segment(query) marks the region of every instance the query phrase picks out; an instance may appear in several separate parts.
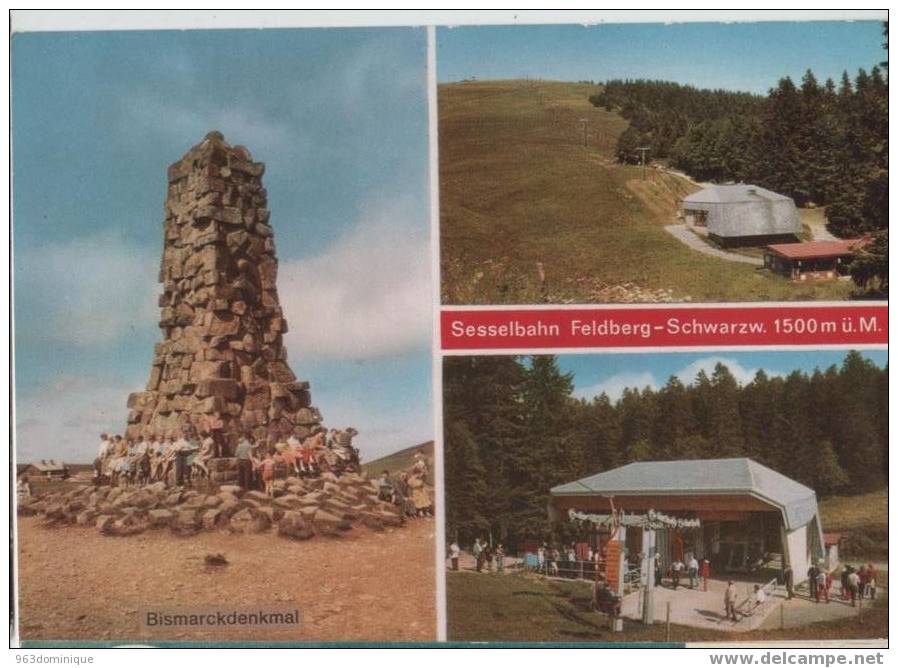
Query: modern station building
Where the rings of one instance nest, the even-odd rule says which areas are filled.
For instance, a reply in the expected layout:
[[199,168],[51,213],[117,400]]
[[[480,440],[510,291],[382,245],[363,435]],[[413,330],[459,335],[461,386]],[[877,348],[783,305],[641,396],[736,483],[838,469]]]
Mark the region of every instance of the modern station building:
[[682,199],[682,213],[687,225],[699,231],[706,232],[711,239],[723,246],[755,246],[778,242],[796,241],[802,227],[794,201],[790,198],[758,186],[746,184],[712,185]]
[[[661,554],[665,569],[675,559],[683,560],[690,553],[711,563],[712,574],[741,573],[792,566],[796,583],[806,580],[810,564],[824,558],[824,545],[815,491],[773,470],[747,458],[637,462],[552,488],[549,506],[550,519],[557,522],[567,521],[572,515],[587,516],[616,511],[625,515],[663,514],[669,525],[679,519],[682,526],[656,529],[654,546]],[[610,537],[610,528],[585,522],[585,538],[598,548]],[[627,530],[626,549],[632,556],[641,553],[644,536],[642,531]]]

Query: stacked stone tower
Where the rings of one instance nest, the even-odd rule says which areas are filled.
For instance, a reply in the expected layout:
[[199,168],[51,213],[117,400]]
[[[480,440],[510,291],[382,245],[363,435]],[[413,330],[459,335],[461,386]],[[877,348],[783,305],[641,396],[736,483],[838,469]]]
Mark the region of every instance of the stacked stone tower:
[[168,436],[191,429],[200,429],[205,417],[218,413],[226,435],[232,443],[243,433],[259,437],[294,434],[302,438],[320,427],[321,415],[310,403],[309,383],[298,381],[288,365],[283,336],[287,329],[276,289],[277,257],[262,178],[265,164],[253,161],[247,148],[227,145],[221,133],[213,131],[168,169],[168,193],[165,205],[164,244],[159,280],[164,287],[160,300],[163,341],[157,344],[146,390],[129,395],[128,437]]

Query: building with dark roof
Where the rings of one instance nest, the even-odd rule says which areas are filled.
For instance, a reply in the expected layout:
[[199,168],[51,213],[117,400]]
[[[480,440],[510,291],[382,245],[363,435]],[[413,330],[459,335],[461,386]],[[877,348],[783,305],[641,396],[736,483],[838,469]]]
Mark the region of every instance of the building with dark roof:
[[30,478],[41,478],[50,480],[55,479],[65,479],[69,477],[69,470],[67,465],[60,460],[54,460],[41,460],[27,465],[22,469],[17,469],[17,478],[26,475]]
[[754,185],[737,184],[733,185],[713,185],[685,197],[682,202],[683,215],[687,224],[694,228],[704,228],[711,239],[724,246],[759,245],[780,241],[795,241],[802,228],[796,207],[791,198]]

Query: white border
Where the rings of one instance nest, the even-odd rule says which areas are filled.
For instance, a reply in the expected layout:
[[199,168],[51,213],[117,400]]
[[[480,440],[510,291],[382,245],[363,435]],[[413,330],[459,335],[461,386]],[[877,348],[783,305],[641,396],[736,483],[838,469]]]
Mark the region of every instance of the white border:
[[431,352],[433,393],[432,402],[434,433],[434,461],[435,507],[436,513],[434,550],[436,589],[435,594],[437,627],[436,632],[437,641],[445,641],[447,637],[447,610],[445,564],[445,514],[443,438],[442,363],[440,300],[441,296],[440,266],[439,203],[438,120],[436,61],[436,28],[430,25],[427,29],[427,79],[428,99],[430,214],[431,232],[431,275],[433,326],[433,335]]
[[38,10],[27,9],[12,11],[11,32],[91,30],[218,29],[253,28],[426,26],[567,24],[644,23],[797,21],[837,21],[888,20],[888,11],[884,9],[848,9],[730,10],[620,9],[608,10],[586,9],[547,10],[543,9],[443,10],[215,10],[208,9],[192,10]]
[[[362,10],[338,12],[331,10],[302,11],[124,10],[25,10],[10,11],[10,33],[32,31],[194,29],[428,26],[428,74],[429,166],[433,300],[433,347],[432,352],[435,468],[437,503],[436,533],[437,639],[446,640],[444,543],[445,506],[442,502],[443,488],[442,369],[444,357],[455,355],[498,354],[568,354],[669,353],[720,350],[889,349],[886,344],[858,346],[703,346],[698,348],[648,347],[476,351],[472,350],[442,351],[440,337],[440,310],[480,310],[640,308],[675,308],[678,304],[514,306],[444,306],[440,305],[438,168],[435,77],[435,25],[560,24],[725,22],[887,20],[888,10],[634,10],[398,10],[384,11]],[[800,302],[746,303],[683,303],[689,307],[798,306]],[[502,657],[532,665],[545,660],[526,649],[510,651],[514,655]],[[773,642],[765,643],[739,643],[739,647],[809,646],[803,642]],[[853,641],[818,641],[815,648],[865,646]],[[632,656],[623,649],[606,649],[606,659],[628,661]],[[810,302],[815,306],[869,306],[878,302]],[[571,649],[570,660],[595,658],[589,649]],[[319,650],[306,650],[305,659],[333,659]],[[251,659],[253,650],[231,650],[233,658]],[[376,664],[384,664],[402,656],[388,650]],[[10,381],[14,379],[14,350],[10,347]],[[707,647],[733,647],[728,643],[699,643]],[[173,650],[173,658],[187,658],[182,650]],[[41,654],[61,654],[64,650],[40,650]],[[6,504],[10,503],[9,480],[6,481]],[[144,655],[137,655],[137,665],[145,665]],[[15,405],[10,403],[10,417],[15,419]],[[291,655],[281,654],[276,657],[290,660]],[[10,309],[10,328],[15,317]],[[9,297],[13,291],[11,271]],[[13,551],[17,548],[13,531]]]

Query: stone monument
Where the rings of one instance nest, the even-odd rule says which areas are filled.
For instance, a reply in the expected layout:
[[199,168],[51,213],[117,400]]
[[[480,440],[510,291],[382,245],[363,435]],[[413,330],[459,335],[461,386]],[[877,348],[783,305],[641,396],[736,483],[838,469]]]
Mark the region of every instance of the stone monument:
[[301,439],[320,429],[321,415],[311,404],[308,382],[298,381],[288,365],[283,336],[287,329],[276,286],[278,264],[262,178],[265,164],[253,161],[247,148],[227,144],[222,134],[214,130],[168,169],[168,192],[165,205],[164,244],[159,281],[162,285],[160,326],[164,339],[157,343],[146,390],[129,395],[127,438],[170,436],[185,432],[198,432],[212,419],[232,448],[239,436],[250,433],[257,439],[294,434]]

